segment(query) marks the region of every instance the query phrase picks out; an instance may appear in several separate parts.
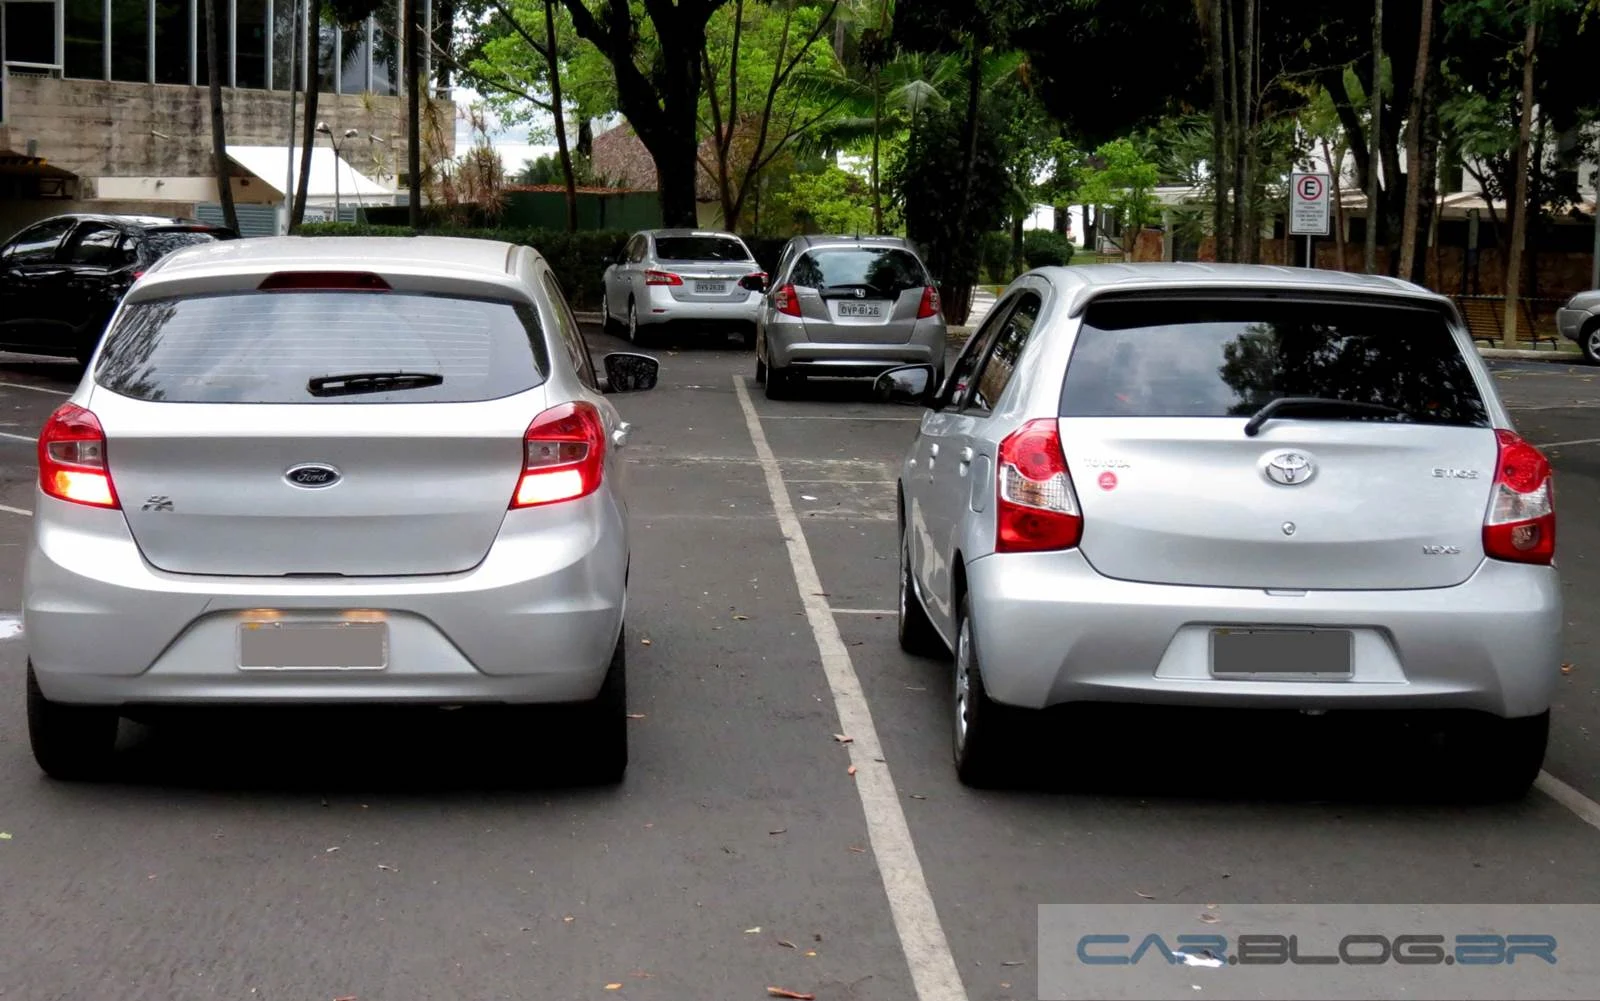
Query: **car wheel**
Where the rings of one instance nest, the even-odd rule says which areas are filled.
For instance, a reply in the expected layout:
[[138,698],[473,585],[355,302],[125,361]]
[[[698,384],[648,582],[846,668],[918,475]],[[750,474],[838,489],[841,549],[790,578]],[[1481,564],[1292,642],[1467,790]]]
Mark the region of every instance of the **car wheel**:
[[745,350],[753,350],[756,345],[756,332],[753,328],[744,330],[742,337],[742,342]]
[[1594,322],[1587,328],[1583,332],[1580,346],[1587,361],[1591,364],[1600,364],[1600,322]]
[[603,332],[609,335],[615,335],[619,330],[620,325],[610,306],[608,294],[602,297],[602,321]]
[[623,781],[629,760],[629,750],[626,693],[626,662],[627,634],[625,626],[620,632],[605,679],[598,695],[579,709],[573,722],[575,745],[582,748],[582,768],[586,776],[599,784],[615,784]]
[[644,347],[648,336],[639,327],[636,302],[630,299],[627,316],[627,338],[630,343],[639,347]]
[[1012,771],[1021,764],[1018,749],[1029,720],[1027,712],[996,703],[988,697],[973,636],[970,600],[964,596],[960,605],[954,673],[953,756],[958,777],[963,784],[977,788],[991,788],[1007,783]]
[[932,625],[920,598],[915,591],[909,551],[909,540],[902,526],[900,549],[900,574],[898,604],[898,637],[901,648],[914,656],[943,659],[949,655],[948,647]]
[[51,778],[63,781],[90,781],[103,777],[111,766],[118,730],[119,714],[115,709],[54,703],[46,699],[38,685],[31,662],[26,669],[26,703],[30,742],[37,765]]
[[756,384],[763,385],[767,382],[768,374],[766,363],[757,355],[756,359],[755,380]]
[[768,367],[766,371],[765,390],[766,398],[770,400],[781,400],[788,399],[792,394],[792,377],[785,368]]
[[1523,799],[1535,782],[1542,768],[1548,744],[1550,715],[1549,710],[1535,716],[1515,718],[1481,717],[1452,728],[1446,737],[1447,757],[1445,763],[1456,777],[1450,791],[1474,802],[1503,802]]

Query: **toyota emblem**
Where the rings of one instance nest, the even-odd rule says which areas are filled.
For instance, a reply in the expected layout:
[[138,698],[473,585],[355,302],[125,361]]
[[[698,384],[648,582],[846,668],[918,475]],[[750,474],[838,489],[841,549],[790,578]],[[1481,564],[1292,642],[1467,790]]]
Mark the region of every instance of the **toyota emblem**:
[[1274,483],[1286,486],[1297,486],[1308,482],[1315,475],[1316,467],[1311,458],[1303,453],[1295,451],[1285,451],[1272,454],[1266,458],[1263,467],[1265,475]]

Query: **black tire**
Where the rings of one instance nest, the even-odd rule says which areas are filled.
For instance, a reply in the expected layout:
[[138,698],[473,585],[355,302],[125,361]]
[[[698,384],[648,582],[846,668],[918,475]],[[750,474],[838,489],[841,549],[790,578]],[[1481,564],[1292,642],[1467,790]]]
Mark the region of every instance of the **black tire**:
[[793,397],[793,377],[785,368],[776,368],[768,366],[766,374],[765,387],[765,397],[770,400],[784,400]]
[[901,649],[914,656],[935,659],[947,659],[950,655],[949,649],[929,619],[921,599],[915,591],[909,556],[909,541],[906,536],[902,515],[900,550],[900,575],[898,605],[898,638]]
[[1595,365],[1600,365],[1600,320],[1596,320],[1587,325],[1580,334],[1579,345],[1588,363]]
[[755,381],[757,385],[765,385],[767,381],[768,373],[766,364],[758,354],[756,358]]
[[620,332],[621,324],[613,315],[610,306],[608,297],[604,297],[602,301],[603,332],[608,335],[616,335]]
[[1456,777],[1450,792],[1469,801],[1486,803],[1516,801],[1524,798],[1532,787],[1542,768],[1548,744],[1550,715],[1548,710],[1533,717],[1505,718],[1484,715],[1452,727],[1446,736],[1446,765]]
[[1034,719],[1028,711],[1002,705],[990,699],[983,684],[979,655],[973,640],[970,600],[964,596],[959,607],[957,645],[954,662],[955,699],[952,738],[953,757],[958,777],[963,784],[975,788],[995,788],[1011,784],[1019,775],[1023,764],[1021,751]]
[[627,634],[625,626],[620,632],[605,679],[597,696],[577,709],[572,722],[577,746],[582,748],[581,766],[586,777],[598,784],[618,784],[624,779],[629,759],[629,750],[626,687],[626,662]]
[[753,350],[756,345],[756,331],[752,328],[744,331],[741,337],[744,350]]
[[628,341],[636,347],[643,348],[647,347],[651,340],[649,335],[638,323],[636,302],[630,299],[628,306],[627,321],[625,331]]
[[38,685],[35,673],[30,662],[26,672],[26,700],[30,742],[37,765],[51,778],[62,781],[93,781],[105,777],[109,772],[113,759],[120,716],[115,709],[93,706],[80,706],[57,703],[47,700]]

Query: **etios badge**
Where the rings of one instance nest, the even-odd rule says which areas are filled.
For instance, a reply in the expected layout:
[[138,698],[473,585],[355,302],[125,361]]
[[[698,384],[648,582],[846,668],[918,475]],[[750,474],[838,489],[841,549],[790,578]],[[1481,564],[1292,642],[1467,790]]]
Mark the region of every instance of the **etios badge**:
[[303,488],[312,489],[331,487],[342,480],[342,474],[333,466],[321,463],[306,463],[292,467],[285,472],[285,479],[292,485]]
[[1304,453],[1296,451],[1284,451],[1270,455],[1263,461],[1262,468],[1267,478],[1276,484],[1288,486],[1298,486],[1310,481],[1316,473],[1316,466],[1312,459]]

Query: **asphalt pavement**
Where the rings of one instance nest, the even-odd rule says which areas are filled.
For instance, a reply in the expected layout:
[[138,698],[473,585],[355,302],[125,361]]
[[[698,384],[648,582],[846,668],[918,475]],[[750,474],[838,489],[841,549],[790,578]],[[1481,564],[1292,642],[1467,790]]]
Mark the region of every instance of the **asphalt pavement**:
[[[22,697],[24,641],[0,618],[0,753],[0,997],[27,999],[390,1001],[489,999],[759,999],[773,986],[829,1001],[996,1001],[1036,997],[1037,905],[1049,903],[1588,903],[1600,899],[1600,661],[1588,605],[1600,591],[1600,369],[1536,363],[1496,364],[1497,380],[1523,434],[1547,448],[1557,468],[1560,560],[1568,601],[1567,654],[1542,788],[1520,803],[1478,808],[1427,799],[1428,778],[1382,750],[1376,735],[1293,726],[1255,733],[1213,713],[1134,717],[1044,767],[1065,781],[994,793],[963,789],[949,764],[949,667],[905,656],[895,643],[895,467],[915,428],[916,412],[872,402],[861,385],[819,387],[799,401],[767,402],[754,384],[752,355],[728,345],[663,349],[661,386],[618,403],[638,429],[629,447],[635,535],[629,631],[633,766],[621,787],[600,791],[561,783],[562,748],[483,734],[458,713],[432,712],[385,719],[292,718],[126,731],[127,774],[107,785],[65,786],[42,778],[28,752]],[[33,435],[73,383],[66,365],[0,358],[0,609],[16,609],[34,480]],[[595,355],[624,345],[592,332]]]

